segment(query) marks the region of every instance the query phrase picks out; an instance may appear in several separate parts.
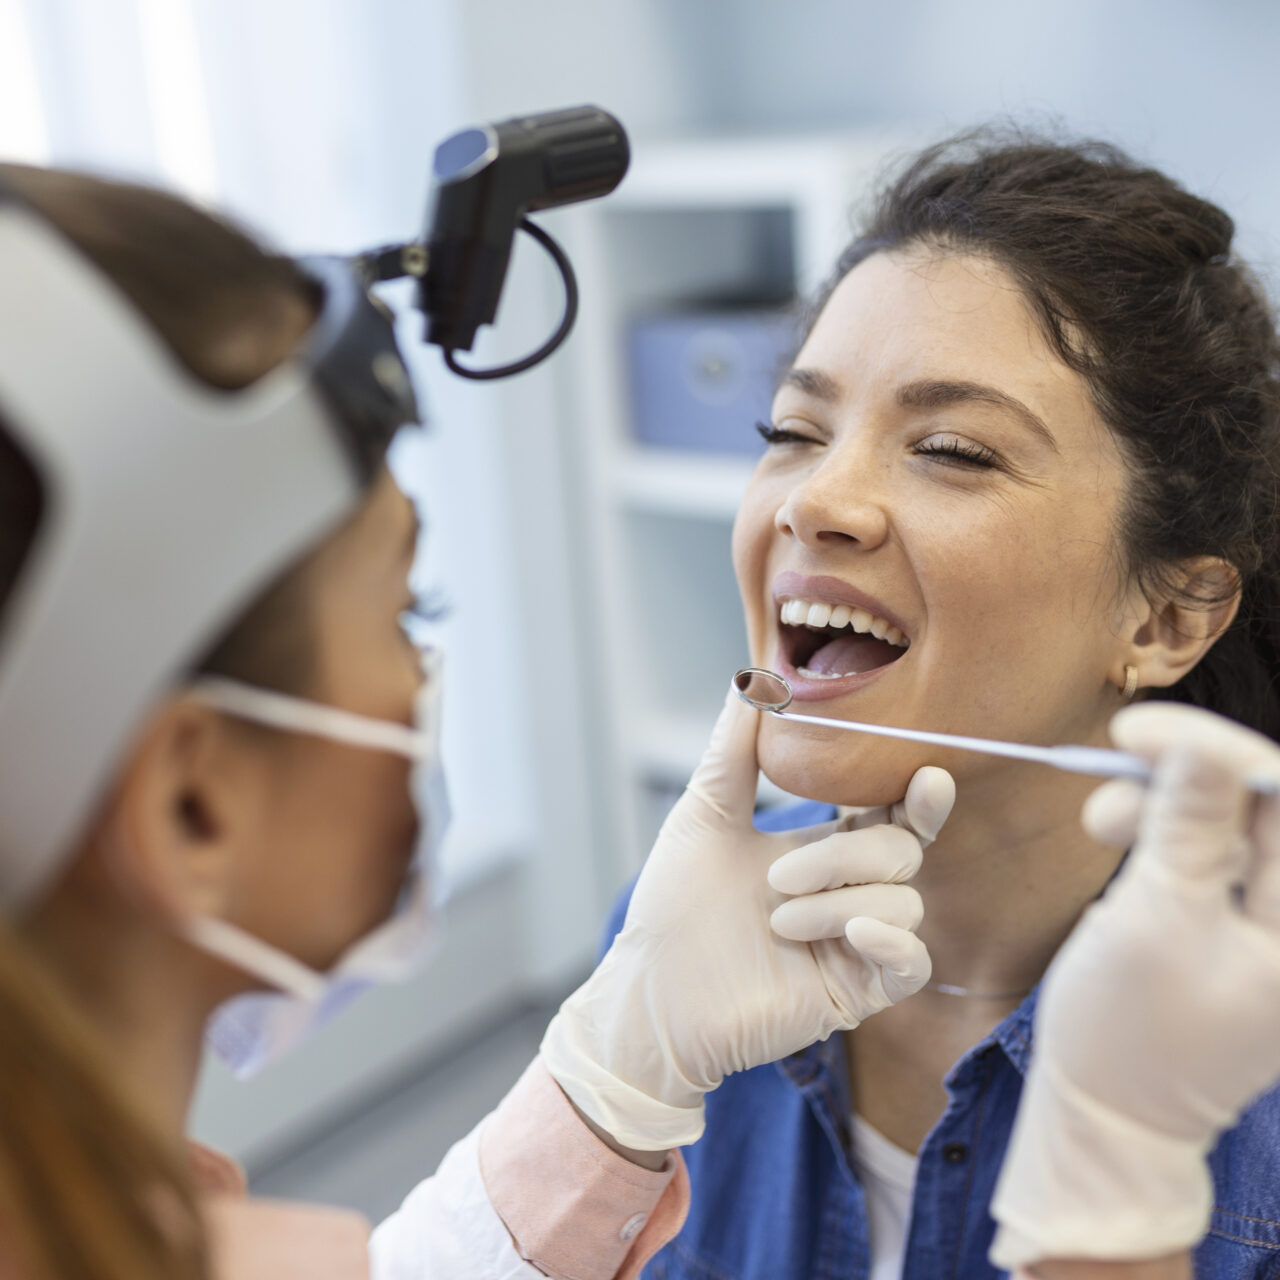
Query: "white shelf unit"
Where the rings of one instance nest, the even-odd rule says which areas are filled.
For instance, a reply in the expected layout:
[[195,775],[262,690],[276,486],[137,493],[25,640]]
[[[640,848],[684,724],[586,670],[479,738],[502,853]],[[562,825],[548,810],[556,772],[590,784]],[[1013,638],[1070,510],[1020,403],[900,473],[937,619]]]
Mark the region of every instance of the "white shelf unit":
[[565,362],[573,399],[569,458],[583,554],[584,585],[577,618],[586,636],[587,668],[578,675],[588,688],[596,788],[610,848],[606,877],[617,885],[639,865],[665,812],[700,757],[732,671],[748,658],[730,554],[731,523],[756,461],[746,453],[709,453],[645,446],[634,435],[625,340],[629,319],[713,296],[767,295],[803,299],[827,276],[849,235],[852,211],[866,199],[895,139],[841,136],[820,138],[705,140],[637,147],[633,167],[619,191],[605,201],[582,207],[561,224],[569,238],[582,289],[582,308],[572,361]]

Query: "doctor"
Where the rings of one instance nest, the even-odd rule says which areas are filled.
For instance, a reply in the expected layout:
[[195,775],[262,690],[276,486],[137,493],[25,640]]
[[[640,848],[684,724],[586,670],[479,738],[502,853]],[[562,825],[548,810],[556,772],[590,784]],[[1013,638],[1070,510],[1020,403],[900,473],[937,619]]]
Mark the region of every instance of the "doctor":
[[430,854],[445,824],[438,749],[440,666],[413,646],[402,626],[417,519],[383,465],[386,443],[417,414],[388,320],[344,263],[275,258],[223,223],[155,191],[58,172],[0,166],[0,894],[0,1269],[6,1276],[146,1280],[181,1277],[632,1277],[680,1225],[689,1192],[677,1148],[700,1135],[704,1097],[728,1073],[776,1059],[858,1022],[919,988],[929,975],[915,891],[899,883],[853,889],[839,937],[801,945],[771,935],[768,865],[822,839],[846,869],[830,887],[881,878],[868,871],[928,842],[948,815],[954,788],[941,770],[922,770],[895,811],[865,816],[857,831],[753,832],[756,712],[730,701],[696,776],[659,836],[614,949],[552,1023],[542,1053],[505,1101],[375,1233],[347,1213],[248,1201],[234,1167],[182,1138],[206,1033],[238,1070],[250,1073],[283,1054],[365,987],[412,971],[432,931]]

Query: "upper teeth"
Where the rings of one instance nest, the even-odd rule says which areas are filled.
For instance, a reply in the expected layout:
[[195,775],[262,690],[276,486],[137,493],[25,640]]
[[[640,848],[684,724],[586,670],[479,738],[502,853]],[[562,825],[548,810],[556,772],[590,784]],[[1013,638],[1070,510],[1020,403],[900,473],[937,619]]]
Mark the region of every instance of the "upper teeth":
[[908,641],[904,633],[888,621],[860,608],[787,598],[780,606],[780,619],[783,624],[818,629],[847,627],[858,633],[870,634],[897,647],[907,647]]

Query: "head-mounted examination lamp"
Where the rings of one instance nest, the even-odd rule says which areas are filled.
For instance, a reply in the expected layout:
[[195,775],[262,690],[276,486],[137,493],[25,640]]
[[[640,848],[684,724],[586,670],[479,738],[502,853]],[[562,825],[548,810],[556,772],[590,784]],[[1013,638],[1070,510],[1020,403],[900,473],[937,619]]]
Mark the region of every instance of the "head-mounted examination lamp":
[[[318,316],[298,349],[274,371],[239,391],[212,388],[193,377],[112,280],[16,192],[0,184],[0,421],[38,475],[44,498],[37,529],[0,614],[0,908],[28,900],[60,867],[149,708],[186,679],[204,651],[264,588],[358,506],[397,428],[419,417],[389,311],[369,293],[375,281],[414,275],[430,341],[443,347],[448,365],[467,377],[498,377],[533,366],[559,346],[573,320],[576,286],[564,252],[525,213],[606,194],[620,182],[629,161],[626,134],[614,118],[593,107],[517,119],[453,135],[437,150],[433,202],[424,241],[360,256],[299,259],[298,266],[317,288]],[[470,348],[479,325],[493,323],[517,227],[545,244],[564,276],[568,305],[558,332],[533,355],[500,370],[468,370],[457,365],[453,353]]]
[[[621,182],[629,163],[629,142],[620,121],[597,107],[585,106],[512,119],[455,133],[435,151],[431,205],[422,243],[387,247],[365,257],[366,269],[372,279],[390,279],[410,275],[418,277],[418,304],[426,318],[426,341],[441,347],[450,370],[463,377],[481,380],[509,376],[532,367],[556,350],[571,329],[577,310],[577,289],[571,265],[556,241],[526,217],[527,213],[608,195]],[[567,303],[560,326],[542,347],[523,359],[497,369],[477,370],[458,364],[455,353],[471,349],[480,326],[494,323],[517,228],[526,232],[547,250],[562,275]]]

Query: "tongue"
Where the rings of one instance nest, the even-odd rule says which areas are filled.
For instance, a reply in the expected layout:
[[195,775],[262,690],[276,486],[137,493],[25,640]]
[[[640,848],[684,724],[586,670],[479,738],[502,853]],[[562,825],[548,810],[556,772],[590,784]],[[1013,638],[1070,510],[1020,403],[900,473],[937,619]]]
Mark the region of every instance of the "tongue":
[[901,656],[903,649],[871,636],[859,634],[841,637],[828,641],[813,654],[804,665],[809,671],[825,676],[861,673],[883,666]]

